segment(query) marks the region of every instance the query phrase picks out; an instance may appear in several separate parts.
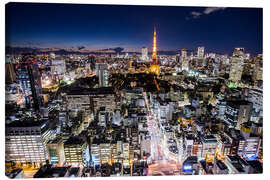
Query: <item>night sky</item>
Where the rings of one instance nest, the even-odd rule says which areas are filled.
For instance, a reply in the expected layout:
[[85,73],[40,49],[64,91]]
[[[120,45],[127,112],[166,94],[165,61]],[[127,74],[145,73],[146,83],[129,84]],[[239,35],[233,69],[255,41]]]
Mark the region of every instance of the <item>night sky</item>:
[[194,50],[199,46],[205,46],[207,52],[212,52],[232,54],[233,47],[244,47],[246,51],[254,55],[262,52],[262,9],[256,8],[216,8],[196,7],[143,6],[82,5],[76,4],[53,4],[31,3],[10,3],[6,5],[6,44],[13,46],[49,47],[66,48],[81,46],[92,49],[110,48],[119,46],[129,50],[139,50],[144,46],[152,48],[153,29],[156,25],[157,33],[157,45],[159,50],[178,50],[185,47],[190,50]]

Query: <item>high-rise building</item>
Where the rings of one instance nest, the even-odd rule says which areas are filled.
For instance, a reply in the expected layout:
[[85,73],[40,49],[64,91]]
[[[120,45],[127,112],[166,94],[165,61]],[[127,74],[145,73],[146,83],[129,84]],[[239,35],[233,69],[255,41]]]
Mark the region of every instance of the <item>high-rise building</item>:
[[250,120],[251,121],[258,123],[263,116],[263,91],[258,89],[249,89],[248,92],[248,96],[246,98],[248,101],[253,103],[253,107]]
[[108,87],[109,85],[109,72],[107,64],[103,63],[96,63],[96,75],[99,79],[99,87]]
[[242,151],[238,151],[238,155],[241,156],[242,156],[248,160],[250,160],[258,157],[259,153],[259,149],[261,141],[260,137],[252,133],[252,123],[248,122],[244,122],[246,123],[241,124],[241,129],[240,131],[242,136],[244,137],[245,141],[244,145],[243,146]]
[[202,47],[198,47],[197,50],[197,58],[202,59],[204,58],[204,49],[206,48]]
[[254,68],[253,75],[252,77],[254,82],[261,81],[263,80],[263,62],[262,57],[259,57],[259,56],[255,58],[255,64]]
[[51,69],[51,73],[60,75],[61,74],[67,73],[66,72],[66,65],[65,60],[53,60],[52,62]]
[[110,113],[107,111],[106,111],[105,107],[101,107],[98,115],[98,124],[99,126],[106,127],[106,126],[108,122],[110,117],[109,118]]
[[182,70],[184,70],[188,71],[189,69],[189,59],[184,59],[182,62]]
[[114,93],[113,88],[109,87],[105,87],[101,88],[95,88],[91,89],[87,88],[86,89],[80,88],[72,90],[68,92],[66,97],[67,99],[67,108],[68,110],[77,111],[82,111],[86,113],[87,114],[95,113],[95,115],[100,108],[100,107],[104,107],[109,111],[113,111],[116,105]]
[[38,167],[45,163],[47,158],[46,149],[46,145],[50,138],[51,134],[47,124],[45,121],[39,121],[31,119],[19,121],[14,121],[6,126],[6,142],[5,140],[6,148],[6,161],[11,161],[15,163],[21,163],[24,165],[30,164],[35,167]]
[[144,47],[142,49],[142,59],[143,61],[147,61],[148,59],[148,48]]
[[66,162],[68,165],[79,166],[84,165],[88,166],[89,165],[90,157],[89,151],[89,147],[86,141],[82,138],[78,136],[71,136],[68,140],[64,142],[64,146],[65,158]]
[[100,156],[101,164],[111,163],[111,145],[108,141],[108,143],[101,143],[99,146],[100,152]]
[[232,58],[230,71],[229,76],[229,80],[235,83],[239,83],[241,80],[243,69],[243,65],[245,56],[244,52],[244,48],[235,48]]
[[6,79],[5,77],[6,83],[11,83],[15,81],[16,80],[16,76],[14,68],[14,64],[10,63],[5,63],[5,71]]
[[187,49],[186,48],[182,48],[181,51],[181,57],[182,61],[187,58]]
[[95,70],[96,60],[94,55],[89,55],[88,57],[88,61],[86,62],[90,63],[90,67],[93,72],[94,68]]
[[217,143],[217,138],[212,135],[207,135],[202,138],[202,143],[203,147],[202,152],[203,157],[207,158],[205,159],[208,160],[214,160],[214,157],[216,153]]
[[194,137],[190,134],[188,134],[185,138],[185,148],[186,146],[185,150],[186,152],[185,153],[186,157],[189,156],[191,156],[193,151]]
[[248,101],[240,100],[238,101],[228,101],[226,106],[225,117],[225,122],[232,127],[236,128],[236,129],[240,130],[240,125],[245,122],[248,122],[250,118],[252,109],[252,103]]
[[64,146],[63,141],[61,137],[57,137],[54,139],[49,141],[46,146],[47,146],[47,152],[50,164],[56,164],[60,166],[62,166],[65,161]]
[[20,84],[20,86],[24,95],[26,107],[33,108],[36,110],[39,110],[39,108],[43,101],[42,95],[41,76],[37,65],[28,63],[29,64],[23,63],[25,64],[16,65],[17,78]]
[[99,164],[101,163],[100,150],[99,145],[93,142],[91,145],[91,163],[95,166],[101,165]]
[[130,155],[129,147],[129,143],[123,143],[123,160],[124,158],[123,163],[124,168],[126,165],[126,167],[130,165],[129,160],[130,162],[129,153]]

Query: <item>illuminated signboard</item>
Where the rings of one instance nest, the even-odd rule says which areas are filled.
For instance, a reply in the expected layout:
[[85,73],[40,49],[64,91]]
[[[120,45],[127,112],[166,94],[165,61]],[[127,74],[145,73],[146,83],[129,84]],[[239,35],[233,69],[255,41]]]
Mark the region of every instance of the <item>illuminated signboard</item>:
[[245,157],[247,161],[254,160],[258,159],[258,156],[254,153],[249,153],[245,155]]
[[192,165],[184,165],[183,168],[183,172],[188,172],[192,171]]

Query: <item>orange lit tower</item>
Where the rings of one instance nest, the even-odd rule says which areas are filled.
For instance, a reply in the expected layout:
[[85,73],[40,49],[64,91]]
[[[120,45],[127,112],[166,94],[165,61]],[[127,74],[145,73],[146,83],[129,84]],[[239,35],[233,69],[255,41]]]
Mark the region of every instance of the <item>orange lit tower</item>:
[[153,61],[156,61],[157,59],[157,53],[156,40],[156,28],[154,28],[154,33],[153,42],[153,46],[152,57]]
[[158,63],[157,56],[157,50],[156,35],[156,28],[154,28],[154,32],[153,43],[152,60],[153,60],[151,66],[149,68],[148,72],[151,73],[158,75],[160,74],[160,67]]

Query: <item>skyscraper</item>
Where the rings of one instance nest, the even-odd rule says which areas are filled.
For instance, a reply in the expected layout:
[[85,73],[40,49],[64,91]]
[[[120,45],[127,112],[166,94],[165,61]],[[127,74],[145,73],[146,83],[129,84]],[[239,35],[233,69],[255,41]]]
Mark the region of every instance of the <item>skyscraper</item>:
[[14,121],[7,125],[6,130],[6,142],[5,140],[6,148],[6,161],[12,161],[15,163],[21,163],[25,165],[30,162],[34,167],[38,167],[42,164],[45,164],[46,160],[46,145],[51,135],[49,130],[48,125],[45,121],[37,121],[33,119],[28,119],[21,121]]
[[18,80],[20,84],[21,88],[25,98],[25,103],[26,107],[34,108],[35,110],[39,110],[39,108],[43,101],[42,95],[41,76],[37,65],[29,63],[22,63],[24,64],[16,65],[16,71],[18,76]]
[[99,87],[108,87],[109,85],[109,73],[107,64],[103,63],[96,63],[96,76],[98,76],[99,80]]
[[245,56],[244,52],[244,48],[235,48],[234,52],[233,53],[231,65],[229,76],[229,80],[235,83],[237,83],[241,81],[242,74],[243,70],[244,56]]
[[5,63],[5,68],[6,78],[6,82],[11,83],[15,81],[16,79],[16,75],[14,70],[14,66],[13,63],[8,62],[10,63]]
[[148,59],[148,48],[144,47],[142,49],[142,59],[143,61],[147,61]]
[[204,57],[204,47],[198,47],[197,52],[197,56],[200,60],[201,59]]
[[252,103],[247,101],[241,100],[237,101],[228,101],[225,113],[225,122],[229,124],[228,125],[235,128],[239,130],[242,123],[247,122],[250,120],[251,113],[252,109]]
[[181,57],[182,61],[187,58],[187,49],[186,48],[182,48],[181,51]]

